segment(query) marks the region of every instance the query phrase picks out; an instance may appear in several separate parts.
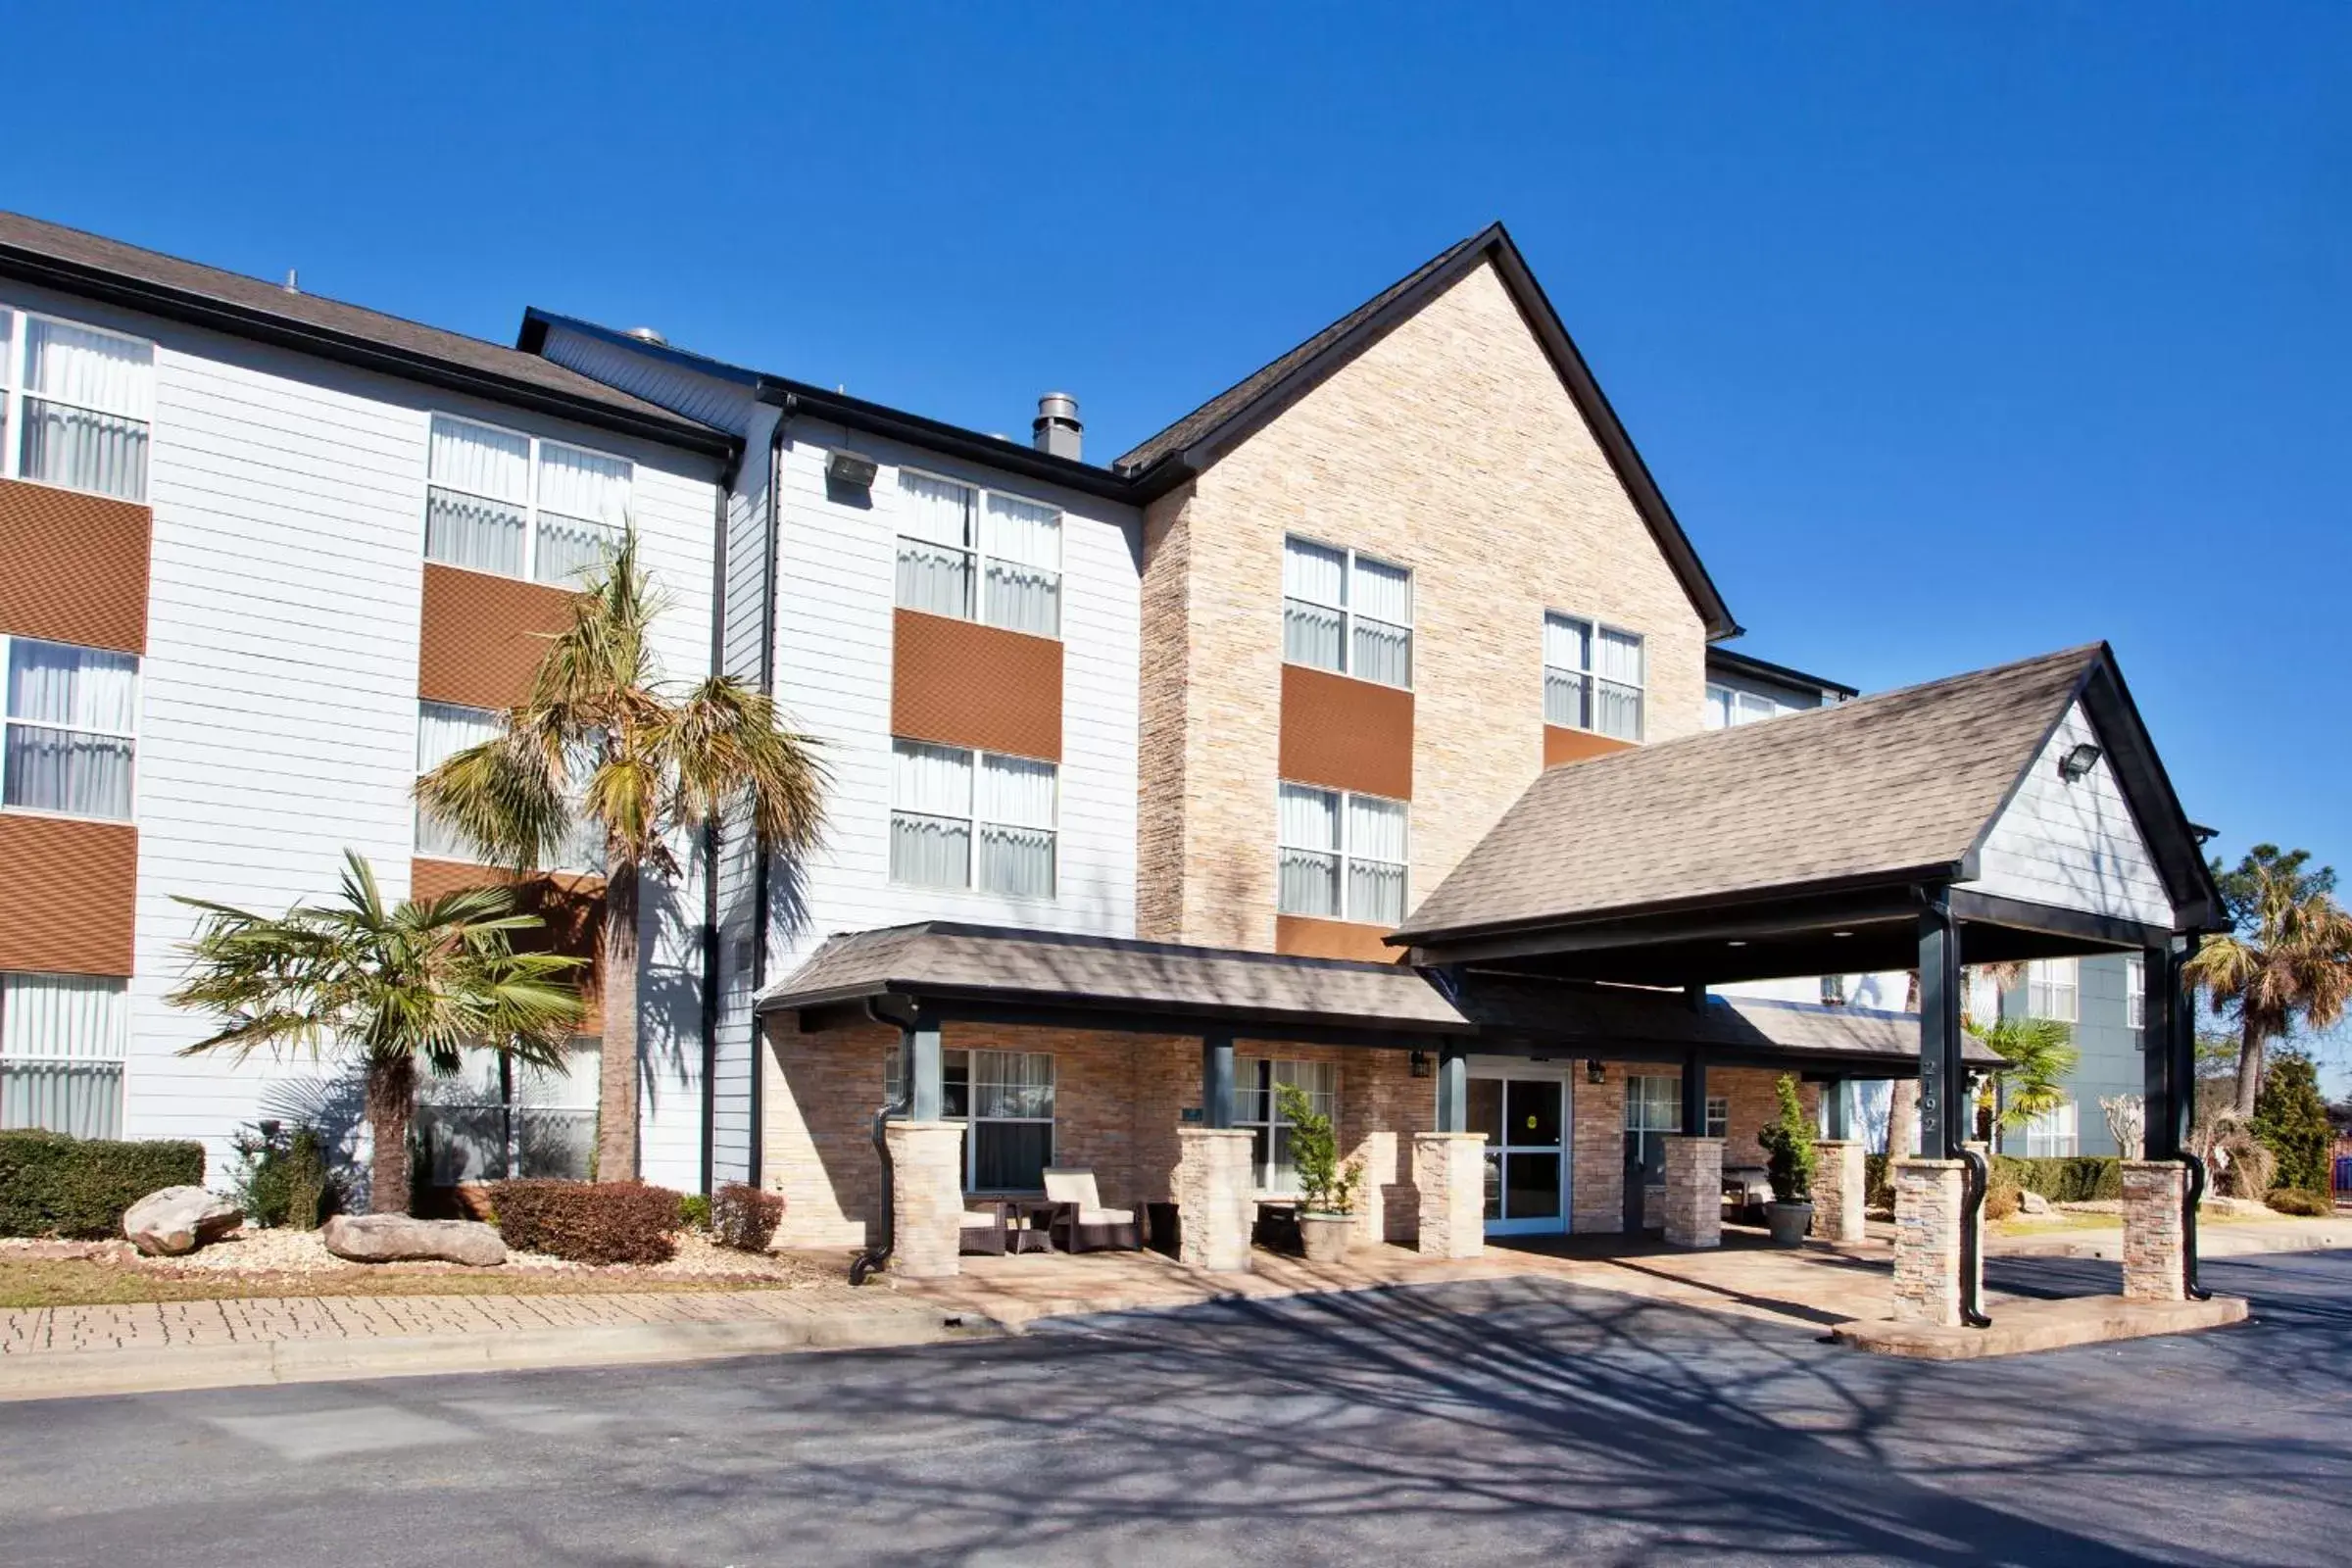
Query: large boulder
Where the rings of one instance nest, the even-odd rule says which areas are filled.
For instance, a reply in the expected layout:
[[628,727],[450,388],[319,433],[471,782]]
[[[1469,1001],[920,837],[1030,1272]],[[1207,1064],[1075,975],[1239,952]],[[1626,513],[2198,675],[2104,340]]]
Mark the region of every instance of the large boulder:
[[2052,1212],[2052,1205],[2049,1200],[2040,1194],[2028,1190],[2020,1194],[2020,1208],[2026,1214],[2043,1215]]
[[240,1227],[244,1216],[237,1204],[197,1185],[180,1185],[161,1189],[137,1200],[125,1210],[122,1221],[123,1234],[144,1255],[180,1255],[227,1235]]
[[416,1260],[443,1260],[479,1267],[505,1263],[507,1248],[497,1229],[476,1221],[423,1220],[394,1213],[329,1217],[322,1228],[322,1243],[332,1254],[353,1261],[370,1263]]

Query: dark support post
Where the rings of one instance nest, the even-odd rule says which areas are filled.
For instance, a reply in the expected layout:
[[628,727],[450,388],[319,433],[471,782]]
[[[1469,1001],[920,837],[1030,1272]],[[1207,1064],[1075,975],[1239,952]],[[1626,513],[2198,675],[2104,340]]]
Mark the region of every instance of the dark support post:
[[936,1022],[906,1027],[902,1032],[902,1071],[909,1089],[907,1117],[914,1121],[938,1121],[944,1116],[944,1056],[940,1028]]
[[1460,1045],[1449,1042],[1441,1047],[1438,1066],[1436,1127],[1437,1132],[1467,1132],[1467,1054]]
[[1704,1136],[1706,1129],[1706,1078],[1703,1058],[1696,1050],[1687,1051],[1683,1064],[1681,1080],[1681,1130],[1684,1136]]
[[1920,1129],[1922,1156],[1931,1159],[1959,1158],[1967,1128],[1967,1091],[1960,1019],[1961,976],[1959,930],[1949,907],[1948,896],[1939,890],[1921,918],[1919,952],[1921,1005]]
[[2144,1157],[2150,1160],[2179,1160],[2188,1167],[2181,1221],[2185,1294],[2192,1299],[2209,1299],[2211,1293],[2198,1283],[2196,1220],[2208,1174],[2192,1150],[2190,1134],[2194,1110],[2194,1004],[2185,967],[2198,947],[2195,933],[2176,933],[2163,947],[2143,951],[2143,1045]]
[[1202,1105],[1204,1126],[1213,1129],[1231,1129],[1234,1123],[1235,1076],[1235,1053],[1233,1037],[1229,1034],[1203,1036],[1202,1044]]
[[1826,1109],[1826,1137],[1832,1141],[1849,1141],[1851,1137],[1851,1086],[1848,1080],[1833,1079],[1824,1086],[1824,1102]]

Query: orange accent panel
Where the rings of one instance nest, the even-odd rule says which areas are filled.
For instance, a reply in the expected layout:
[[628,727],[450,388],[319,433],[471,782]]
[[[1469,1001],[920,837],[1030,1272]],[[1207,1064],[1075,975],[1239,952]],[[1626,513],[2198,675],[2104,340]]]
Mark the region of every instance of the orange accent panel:
[[1546,724],[1544,733],[1544,767],[1548,768],[1631,749],[1635,743],[1577,729]]
[[1063,646],[1060,641],[900,608],[895,612],[892,729],[894,736],[1058,762],[1062,752]]
[[569,624],[572,591],[429,563],[424,564],[418,660],[418,695],[428,700],[480,708],[508,708],[523,700],[549,638]]
[[564,873],[519,875],[508,869],[417,857],[412,860],[411,898],[422,901],[484,885],[515,887],[520,908],[545,920],[546,930],[519,938],[515,946],[522,951],[553,951],[588,959],[589,967],[580,980],[587,1010],[579,1029],[583,1034],[601,1034],[603,1025],[597,964],[600,957],[604,908],[602,877]]
[[138,832],[132,824],[0,814],[0,970],[127,977],[133,973],[133,933],[138,853]]
[[1294,915],[1277,915],[1275,950],[1280,955],[1399,963],[1405,959],[1409,950],[1390,947],[1383,940],[1387,927]]
[[146,629],[152,515],[149,507],[21,481],[0,480],[0,632],[143,655]]
[[1305,666],[1284,664],[1278,767],[1282,780],[1350,790],[1399,800],[1411,799],[1415,703],[1412,692]]

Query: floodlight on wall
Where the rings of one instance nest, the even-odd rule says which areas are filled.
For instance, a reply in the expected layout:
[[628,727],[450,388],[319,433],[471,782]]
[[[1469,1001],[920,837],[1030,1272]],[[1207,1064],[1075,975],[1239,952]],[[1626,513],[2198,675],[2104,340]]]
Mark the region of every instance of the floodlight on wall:
[[826,459],[825,475],[831,483],[855,490],[870,489],[878,472],[878,465],[874,460],[853,452],[835,450]]
[[2077,744],[2060,760],[2059,770],[2063,779],[2070,783],[2078,781],[2087,775],[2097,763],[2103,754],[2097,745],[2085,742]]
[[1605,1065],[1599,1058],[1589,1058],[1586,1063],[1587,1081],[1592,1085],[1599,1085],[1605,1081]]

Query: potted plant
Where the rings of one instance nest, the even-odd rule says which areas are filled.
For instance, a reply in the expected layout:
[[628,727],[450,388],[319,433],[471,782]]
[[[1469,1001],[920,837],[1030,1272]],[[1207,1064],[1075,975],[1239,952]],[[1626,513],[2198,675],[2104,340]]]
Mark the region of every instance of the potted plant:
[[1759,1141],[1765,1151],[1775,1201],[1766,1206],[1771,1237],[1776,1245],[1798,1246],[1810,1230],[1812,1218],[1811,1184],[1818,1159],[1812,1124],[1800,1102],[1794,1077],[1784,1073],[1776,1083],[1778,1109],[1774,1120],[1760,1131]]
[[1276,1085],[1280,1115],[1290,1125],[1290,1148],[1300,1195],[1298,1224],[1302,1250],[1307,1260],[1332,1264],[1345,1260],[1355,1223],[1353,1213],[1356,1192],[1363,1174],[1360,1160],[1340,1164],[1332,1119],[1315,1110],[1308,1096],[1293,1084]]

